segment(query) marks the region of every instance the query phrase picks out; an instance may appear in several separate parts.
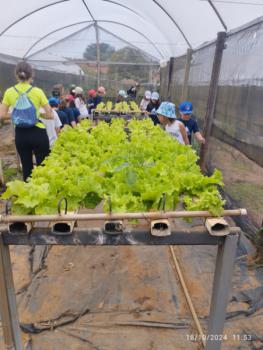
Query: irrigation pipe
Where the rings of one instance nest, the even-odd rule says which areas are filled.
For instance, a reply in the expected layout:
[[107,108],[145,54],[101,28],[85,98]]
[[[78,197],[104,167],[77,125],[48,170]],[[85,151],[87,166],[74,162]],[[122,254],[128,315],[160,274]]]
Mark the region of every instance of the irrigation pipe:
[[[158,212],[132,213],[121,213],[107,214],[103,213],[91,214],[83,214],[41,215],[0,215],[0,223],[21,222],[34,222],[57,221],[78,221],[101,220],[110,220],[151,219],[168,219],[179,218],[208,217],[215,217],[208,211],[171,211],[165,212],[162,211]],[[225,210],[222,212],[222,216],[236,216],[247,215],[247,209],[235,209],[233,210]]]

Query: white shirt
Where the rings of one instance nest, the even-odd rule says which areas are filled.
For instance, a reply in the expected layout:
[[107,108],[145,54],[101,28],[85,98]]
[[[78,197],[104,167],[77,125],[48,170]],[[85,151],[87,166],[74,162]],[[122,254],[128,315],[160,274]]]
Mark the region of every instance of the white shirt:
[[53,116],[55,118],[51,119],[48,119],[40,118],[43,123],[45,124],[47,133],[48,135],[50,147],[51,148],[58,136],[57,135],[56,128],[60,128],[62,125],[62,124],[56,111],[54,110],[52,110]]
[[180,121],[175,120],[172,124],[168,124],[165,126],[165,130],[175,138],[176,138],[179,143],[184,144],[186,144],[185,143],[182,136],[179,125],[182,124]]
[[150,102],[150,100],[147,100],[143,98],[141,101],[140,106],[141,111],[146,111],[147,107]]
[[80,117],[85,118],[87,118],[89,115],[88,110],[85,103],[81,98],[77,97],[75,100],[75,105],[77,109],[78,109],[80,113]]

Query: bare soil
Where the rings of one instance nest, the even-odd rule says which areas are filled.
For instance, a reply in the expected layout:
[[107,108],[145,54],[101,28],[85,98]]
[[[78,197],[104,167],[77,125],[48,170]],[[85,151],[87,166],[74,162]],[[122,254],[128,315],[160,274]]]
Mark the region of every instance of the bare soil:
[[263,168],[232,147],[222,142],[215,138],[212,138],[210,144],[209,157],[212,168],[218,168],[223,173],[223,181],[225,185],[225,191],[242,207],[247,208],[249,214],[257,227],[261,227],[263,219]]

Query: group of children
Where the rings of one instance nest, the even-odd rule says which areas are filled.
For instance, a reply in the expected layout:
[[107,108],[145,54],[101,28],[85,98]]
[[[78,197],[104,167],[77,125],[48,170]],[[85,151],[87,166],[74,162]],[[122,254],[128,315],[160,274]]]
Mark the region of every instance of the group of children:
[[73,84],[71,87],[68,94],[66,94],[62,85],[58,84],[53,87],[52,94],[48,101],[50,106],[52,110],[53,119],[45,119],[45,112],[42,108],[40,111],[40,115],[41,121],[45,124],[47,133],[48,134],[50,147],[52,147],[55,140],[56,140],[61,129],[67,125],[75,128],[77,123],[84,119],[89,118],[92,112],[101,101],[106,92],[105,87],[99,87],[97,91],[92,89],[87,92],[88,98],[86,99],[84,95],[84,91],[81,87],[77,87]]
[[195,138],[199,143],[205,144],[205,140],[200,131],[196,120],[193,116],[193,107],[192,103],[188,101],[185,101],[179,105],[179,112],[180,116],[177,119],[175,105],[170,102],[161,102],[160,106],[156,112],[158,119],[162,125],[164,125],[166,131],[176,138],[179,143],[187,145],[191,144],[192,138],[193,133]]
[[177,118],[176,112],[176,108],[174,104],[170,102],[163,102],[161,103],[159,94],[156,92],[150,93],[152,92],[148,90],[144,92],[144,96],[140,104],[140,108],[143,114],[147,114],[152,120],[155,125],[162,124],[167,132],[171,134],[179,142],[186,145],[191,144],[193,134],[196,140],[200,143],[205,143],[205,139],[201,134],[196,120],[193,115],[193,106],[191,102],[185,101],[179,105],[179,115]]
[[[15,73],[17,80],[17,84],[6,90],[0,109],[0,118],[11,118],[15,127],[15,144],[22,163],[24,181],[29,177],[33,168],[32,154],[34,154],[38,166],[49,153],[50,148],[56,140],[61,129],[67,125],[74,128],[79,121],[90,116],[93,109],[101,102],[103,97],[106,93],[105,88],[101,86],[96,90],[92,89],[88,91],[87,98],[84,94],[84,90],[80,87],[72,86],[66,95],[62,85],[57,85],[53,87],[52,95],[48,100],[42,90],[32,85],[32,67],[26,62],[21,62],[16,65]],[[199,130],[196,120],[192,115],[193,111],[193,107],[191,103],[187,101],[180,104],[179,109],[179,116],[176,115],[176,109],[174,104],[170,102],[161,102],[160,97],[158,92],[145,91],[144,96],[140,104],[141,113],[150,117],[154,124],[162,124],[165,130],[169,133],[182,144],[191,144],[191,135],[194,134],[194,137],[201,143],[206,143]],[[128,97],[126,90],[119,90],[116,101],[117,102],[125,101]],[[134,97],[136,95],[139,84],[135,88]]]
[[[161,104],[159,93],[155,91],[153,92],[146,90],[140,104],[140,109],[143,114],[150,117],[155,125],[159,124],[163,125],[165,130],[175,138],[179,143],[187,145],[192,143],[192,134],[199,143],[205,143],[205,140],[201,134],[196,120],[193,115],[193,106],[191,102],[185,101],[179,105],[179,116],[176,115],[176,108],[174,104],[170,102],[162,102]],[[71,86],[69,94],[64,97],[63,95],[64,91],[59,91],[53,88],[52,97],[48,100],[53,112],[54,118],[53,120],[42,119],[43,123],[45,124],[50,141],[50,146],[52,146],[61,128],[67,125],[74,127],[81,119],[89,118],[92,112],[101,101],[106,92],[105,87],[100,87],[96,90],[92,89],[87,92],[88,98],[85,98],[83,89],[81,87]],[[121,102],[126,100],[128,96],[125,90],[120,90],[117,95],[116,102]]]

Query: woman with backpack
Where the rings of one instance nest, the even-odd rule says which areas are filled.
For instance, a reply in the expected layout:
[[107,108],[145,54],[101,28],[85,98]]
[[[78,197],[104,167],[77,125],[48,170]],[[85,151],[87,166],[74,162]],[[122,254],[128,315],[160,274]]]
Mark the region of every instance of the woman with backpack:
[[47,99],[43,91],[36,87],[31,87],[30,82],[33,74],[31,66],[25,62],[19,62],[15,69],[15,73],[18,83],[14,86],[6,90],[2,103],[0,106],[0,118],[8,118],[9,116],[8,112],[11,107],[12,112],[11,113],[12,121],[15,127],[15,143],[17,151],[21,160],[24,181],[26,181],[31,174],[33,167],[33,154],[35,155],[36,163],[39,166],[49,153],[49,141],[45,126],[39,119],[40,115],[40,107],[44,109],[46,119],[53,119],[52,112]]

